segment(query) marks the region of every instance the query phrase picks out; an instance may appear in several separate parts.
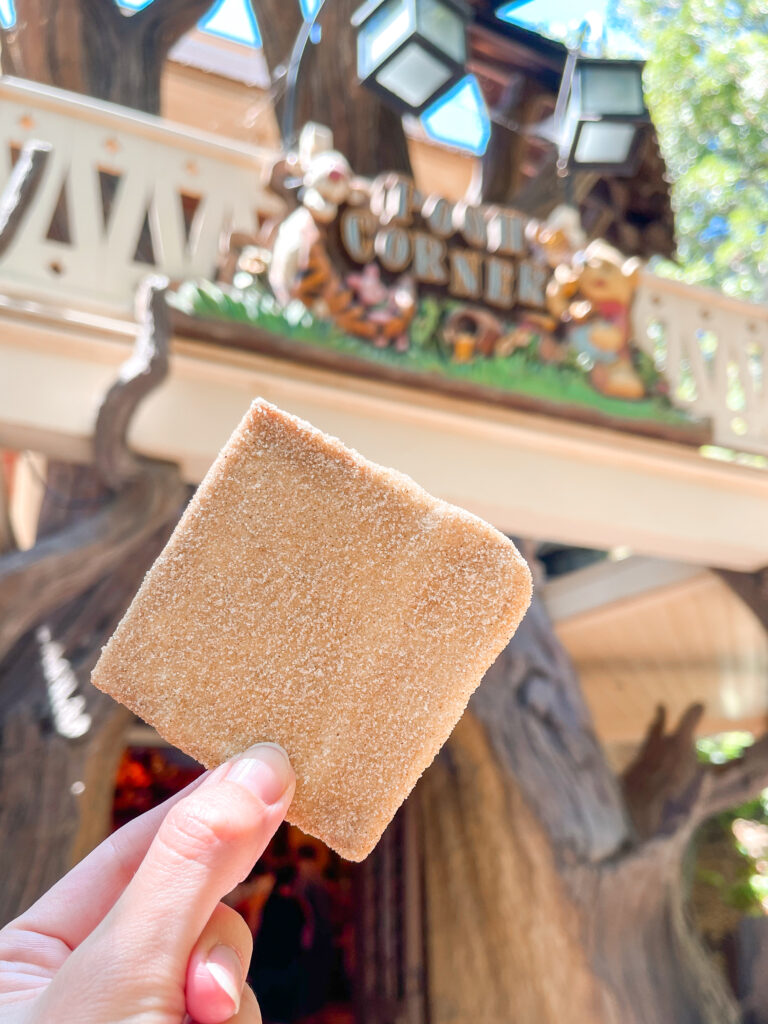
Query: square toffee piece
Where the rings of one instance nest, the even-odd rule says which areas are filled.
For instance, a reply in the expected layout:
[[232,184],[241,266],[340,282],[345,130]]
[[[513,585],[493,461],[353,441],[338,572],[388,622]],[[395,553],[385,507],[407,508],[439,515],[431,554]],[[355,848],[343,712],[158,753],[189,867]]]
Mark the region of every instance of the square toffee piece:
[[276,741],[288,751],[298,778],[289,820],[351,860],[361,860],[371,851],[399,807],[450,734],[481,678],[514,633],[530,602],[532,577],[513,543],[486,522],[425,492],[407,476],[372,463],[333,438],[262,400],[256,401],[215,461],[100,658],[92,676],[94,684],[128,706],[169,741],[210,768],[259,741]]

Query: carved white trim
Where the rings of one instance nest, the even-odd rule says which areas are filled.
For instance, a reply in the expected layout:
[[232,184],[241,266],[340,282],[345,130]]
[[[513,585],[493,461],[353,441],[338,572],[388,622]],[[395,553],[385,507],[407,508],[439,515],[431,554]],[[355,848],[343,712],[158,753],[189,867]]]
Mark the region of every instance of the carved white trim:
[[633,313],[636,342],[652,357],[668,379],[671,399],[676,405],[713,422],[713,444],[742,451],[768,454],[768,308],[734,299],[712,290],[688,286],[644,272],[636,297]]
[[[282,202],[262,186],[264,167],[273,156],[256,148],[192,131],[154,117],[43,86],[7,78],[0,80],[0,189],[10,176],[13,151],[29,140],[44,140],[53,146],[38,192],[13,243],[0,263],[0,291],[13,296],[56,301],[66,307],[129,315],[138,283],[149,272],[160,272],[173,280],[214,274],[221,233],[230,228],[244,232],[255,231],[261,217],[280,215]],[[61,196],[65,199],[69,242],[46,237]],[[136,260],[137,246],[146,220],[154,262]],[[113,176],[115,191],[106,217],[102,194],[103,175]],[[189,224],[187,229],[183,207],[186,196]]]

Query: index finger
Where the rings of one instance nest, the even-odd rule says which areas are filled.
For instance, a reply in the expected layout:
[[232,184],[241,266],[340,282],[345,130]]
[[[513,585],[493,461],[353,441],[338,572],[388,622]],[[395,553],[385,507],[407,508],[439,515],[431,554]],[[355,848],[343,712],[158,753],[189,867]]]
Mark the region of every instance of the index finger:
[[211,774],[207,772],[184,789],[156,807],[131,821],[105,840],[72,869],[31,907],[10,924],[15,928],[44,934],[57,939],[73,950],[96,928],[120,896],[144,858],[161,823],[171,808],[194,791]]
[[152,948],[185,964],[190,951],[222,897],[246,876],[285,817],[295,786],[295,776],[283,749],[273,744],[259,744],[214,771],[199,788],[169,810],[135,876],[102,924],[113,931],[113,938],[126,952],[141,947],[146,956]]

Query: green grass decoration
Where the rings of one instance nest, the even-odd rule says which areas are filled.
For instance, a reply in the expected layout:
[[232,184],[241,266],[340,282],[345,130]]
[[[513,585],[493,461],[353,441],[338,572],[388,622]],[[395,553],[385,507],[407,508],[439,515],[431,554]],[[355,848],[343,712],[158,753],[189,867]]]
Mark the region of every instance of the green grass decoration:
[[[538,358],[535,342],[504,357],[477,357],[465,363],[453,361],[438,329],[441,319],[460,304],[425,296],[421,298],[410,330],[411,346],[405,353],[389,348],[377,348],[340,330],[330,321],[317,318],[298,301],[282,307],[266,289],[256,282],[246,288],[225,287],[206,281],[188,281],[167,296],[169,303],[184,314],[205,319],[216,319],[251,325],[284,338],[404,370],[472,383],[480,386],[554,402],[587,407],[609,416],[632,421],[652,421],[675,425],[691,425],[691,418],[662,395],[653,395],[637,401],[628,401],[603,395],[590,385],[587,369],[579,365],[572,352],[563,364],[544,363]],[[649,357],[640,352],[639,372],[648,386],[658,382],[659,375]]]

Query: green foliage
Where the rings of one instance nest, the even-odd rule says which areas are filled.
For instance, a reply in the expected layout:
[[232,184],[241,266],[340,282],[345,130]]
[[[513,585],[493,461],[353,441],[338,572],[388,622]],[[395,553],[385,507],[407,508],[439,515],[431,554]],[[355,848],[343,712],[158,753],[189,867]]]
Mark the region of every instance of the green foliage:
[[647,99],[674,184],[673,191],[679,246],[679,267],[665,261],[656,270],[690,283],[721,287],[727,294],[758,301],[768,301],[768,3],[764,0],[613,0],[614,23],[639,41],[648,57],[645,79]]
[[[764,872],[765,868],[762,855],[754,856],[755,852],[742,844],[734,833],[734,823],[747,821],[759,826],[768,826],[768,790],[764,790],[758,797],[720,815],[706,826],[707,830],[726,834],[744,860],[736,878],[729,881],[719,872],[702,868],[696,870],[697,881],[716,889],[724,903],[742,912],[749,913],[762,913],[768,899],[768,877]],[[754,743],[754,735],[744,731],[734,731],[701,738],[696,743],[697,757],[701,762],[718,766],[741,757],[749,746]]]
[[697,740],[696,747],[698,760],[704,763],[719,765],[741,757],[746,749],[754,743],[754,737],[751,733],[743,731],[731,731],[712,736],[703,737]]
[[752,915],[762,913],[762,901],[765,878],[761,875],[755,874],[749,858],[745,858],[743,865],[736,879],[730,881],[720,872],[698,867],[695,877],[698,883],[714,888],[723,902],[739,912]]

